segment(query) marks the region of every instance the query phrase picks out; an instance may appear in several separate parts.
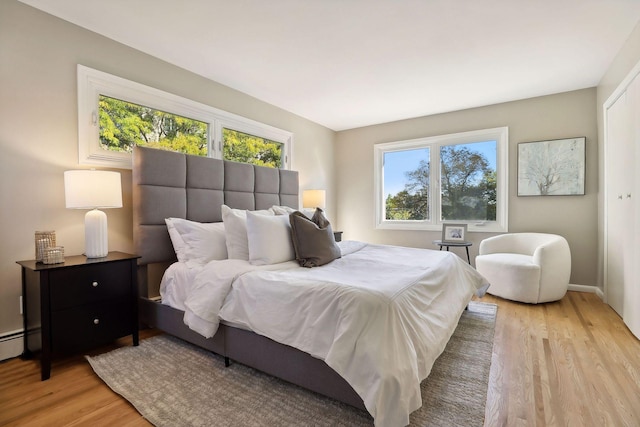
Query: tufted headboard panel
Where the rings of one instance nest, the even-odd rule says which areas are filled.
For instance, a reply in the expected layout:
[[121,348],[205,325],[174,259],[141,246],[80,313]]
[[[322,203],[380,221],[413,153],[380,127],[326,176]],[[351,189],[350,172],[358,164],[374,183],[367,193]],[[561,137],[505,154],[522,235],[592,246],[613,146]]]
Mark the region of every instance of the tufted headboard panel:
[[164,220],[169,217],[182,218],[200,222],[221,222],[221,205],[225,204],[233,208],[250,210],[267,209],[274,205],[283,205],[297,208],[299,199],[298,172],[251,165],[143,147],[135,147],[133,153],[133,213],[134,243],[139,265],[171,261],[176,259]]

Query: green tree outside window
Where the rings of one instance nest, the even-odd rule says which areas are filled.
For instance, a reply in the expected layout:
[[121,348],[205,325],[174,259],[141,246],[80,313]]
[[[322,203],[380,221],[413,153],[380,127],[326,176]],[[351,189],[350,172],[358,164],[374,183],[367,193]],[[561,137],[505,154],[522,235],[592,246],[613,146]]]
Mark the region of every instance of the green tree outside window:
[[228,160],[275,168],[282,168],[282,148],[283,144],[263,138],[237,131],[224,128],[223,131],[223,159]]
[[100,95],[99,102],[100,144],[103,149],[111,151],[131,152],[135,145],[145,146],[201,156],[207,156],[208,124],[203,122],[169,113],[132,103]]
[[[496,171],[490,164],[485,155],[472,149],[473,143],[462,145],[449,145],[440,147],[440,196],[441,220],[471,221],[475,220],[486,221],[496,221],[497,196],[496,187],[497,180]],[[390,220],[424,220],[428,218],[430,202],[429,198],[430,190],[430,161],[421,160],[417,168],[413,170],[405,172],[406,179],[403,190],[398,192],[394,195],[388,194],[385,200],[385,219]]]
[[[99,95],[99,135],[101,148],[108,151],[131,152],[135,145],[145,146],[200,156],[208,156],[208,137],[209,127],[207,123],[106,96]],[[276,168],[281,168],[283,163],[283,144],[256,136],[230,129],[223,129],[223,159],[228,160]]]

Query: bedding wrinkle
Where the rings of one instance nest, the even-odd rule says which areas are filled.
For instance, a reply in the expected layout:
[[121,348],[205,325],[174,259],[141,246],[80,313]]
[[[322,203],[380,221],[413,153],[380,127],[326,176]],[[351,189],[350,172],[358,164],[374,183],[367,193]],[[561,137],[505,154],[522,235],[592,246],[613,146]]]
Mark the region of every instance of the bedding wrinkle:
[[[262,266],[256,266],[249,263],[249,261],[237,259],[211,261],[198,271],[185,303],[185,323],[193,330],[208,338],[214,335],[219,325],[219,313],[228,296],[233,282],[246,273],[257,270],[267,270],[277,268],[285,270],[296,266],[296,262],[289,262],[278,264]],[[194,317],[201,319],[205,322],[194,321]]]
[[409,414],[421,406],[420,384],[427,376],[452,335],[462,312],[474,293],[486,285],[483,277],[452,253],[422,249],[393,247],[347,241],[340,244],[342,257],[326,265],[310,269],[299,266],[295,261],[267,266],[252,266],[249,262],[239,260],[211,261],[199,271],[185,303],[192,315],[187,321],[197,326],[196,319],[203,318],[212,323],[206,332],[213,334],[220,320],[242,327],[286,345],[296,348],[324,361],[348,382],[362,399],[376,426],[399,426],[409,424]]

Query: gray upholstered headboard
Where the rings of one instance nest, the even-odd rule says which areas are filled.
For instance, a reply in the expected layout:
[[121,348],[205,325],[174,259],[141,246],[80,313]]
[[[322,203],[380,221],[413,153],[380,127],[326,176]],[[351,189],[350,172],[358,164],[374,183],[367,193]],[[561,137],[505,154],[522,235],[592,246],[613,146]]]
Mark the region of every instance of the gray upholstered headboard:
[[298,208],[299,199],[298,172],[251,165],[136,146],[133,153],[133,214],[134,242],[136,253],[140,258],[138,263],[142,265],[172,261],[176,259],[165,223],[165,218],[171,217],[187,219],[200,222],[221,222],[221,205],[225,204],[233,208],[250,210],[267,209],[275,204]]

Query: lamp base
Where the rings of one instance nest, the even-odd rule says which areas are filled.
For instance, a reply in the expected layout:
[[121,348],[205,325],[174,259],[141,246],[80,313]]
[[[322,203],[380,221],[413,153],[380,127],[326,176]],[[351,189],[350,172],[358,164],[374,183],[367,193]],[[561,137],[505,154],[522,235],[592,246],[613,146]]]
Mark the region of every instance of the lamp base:
[[106,214],[98,209],[93,209],[95,210],[88,211],[85,216],[85,256],[88,258],[99,258],[107,256],[108,252],[108,241],[107,218]]

